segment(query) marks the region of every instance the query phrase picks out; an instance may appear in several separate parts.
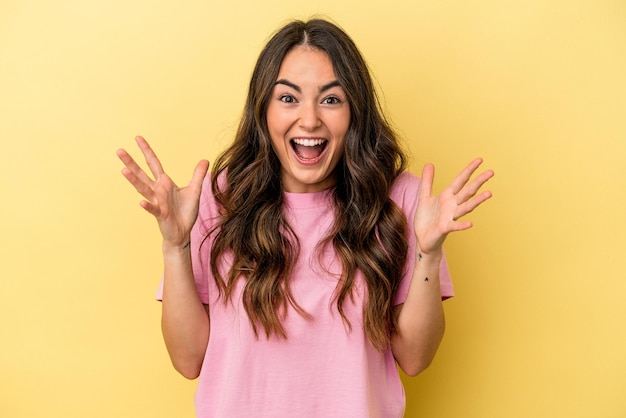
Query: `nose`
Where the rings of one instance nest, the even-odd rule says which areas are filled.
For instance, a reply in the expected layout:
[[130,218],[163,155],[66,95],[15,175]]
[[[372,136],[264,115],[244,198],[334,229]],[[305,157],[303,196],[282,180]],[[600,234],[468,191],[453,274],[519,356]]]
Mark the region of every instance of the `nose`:
[[316,103],[303,103],[300,109],[299,118],[299,126],[303,129],[307,131],[312,131],[321,126],[321,121],[318,108]]

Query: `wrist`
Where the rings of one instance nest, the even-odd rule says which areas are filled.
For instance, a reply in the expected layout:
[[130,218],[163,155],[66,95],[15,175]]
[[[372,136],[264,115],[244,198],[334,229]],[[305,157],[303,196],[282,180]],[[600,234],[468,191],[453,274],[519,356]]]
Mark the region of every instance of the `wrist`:
[[169,242],[164,240],[162,244],[162,250],[165,255],[171,255],[189,252],[190,248],[191,240],[188,238],[180,243],[175,243]]
[[426,252],[419,248],[419,244],[416,253],[417,261],[422,263],[429,262],[434,262],[438,263],[442,260],[443,256],[443,251],[441,247],[439,247],[433,250]]

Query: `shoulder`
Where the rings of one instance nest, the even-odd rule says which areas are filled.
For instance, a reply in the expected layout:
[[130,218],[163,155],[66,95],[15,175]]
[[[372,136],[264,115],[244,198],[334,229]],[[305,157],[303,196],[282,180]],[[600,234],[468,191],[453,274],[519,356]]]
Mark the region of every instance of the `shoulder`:
[[219,193],[225,190],[227,186],[227,176],[225,170],[217,174],[213,172],[209,172],[205,177],[202,184],[200,201],[201,205],[210,203],[215,201],[215,195],[213,187],[213,180],[217,175],[217,186]]
[[[220,206],[215,196],[212,185],[213,174],[211,173],[204,178],[201,191],[198,212],[198,221],[202,223],[207,228],[215,222],[219,218],[221,213]],[[225,176],[220,175],[218,178],[218,185],[221,189],[225,182]]]
[[420,179],[414,174],[404,170],[395,180],[391,188],[389,196],[396,204],[403,208],[410,207],[416,203],[420,184]]

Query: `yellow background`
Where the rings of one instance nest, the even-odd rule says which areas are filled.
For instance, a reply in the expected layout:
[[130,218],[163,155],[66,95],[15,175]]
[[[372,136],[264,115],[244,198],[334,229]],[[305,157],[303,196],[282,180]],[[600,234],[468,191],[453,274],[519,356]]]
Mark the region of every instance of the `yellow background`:
[[441,189],[468,160],[481,155],[496,173],[491,185],[495,198],[471,218],[477,227],[448,239],[447,248],[458,297],[446,303],[448,332],[434,365],[418,378],[406,379],[407,417],[547,417],[616,418],[626,416],[626,174],[626,3],[622,0],[434,1],[251,1],[3,0],[0,8],[0,417],[193,417],[192,398],[196,383],[183,380],[171,367],[160,336],[160,306],[152,300],[161,272],[159,236],[153,220],[138,207],[139,197],[124,180],[114,151],[121,146],[135,151],[134,134],[148,138],[177,182],[186,183],[198,159],[212,158],[229,143],[242,108],[248,80],[257,54],[271,32],[288,19],[322,13],[341,23],[362,49],[383,91],[387,109],[411,151],[414,173],[428,160],[437,164],[437,187]]

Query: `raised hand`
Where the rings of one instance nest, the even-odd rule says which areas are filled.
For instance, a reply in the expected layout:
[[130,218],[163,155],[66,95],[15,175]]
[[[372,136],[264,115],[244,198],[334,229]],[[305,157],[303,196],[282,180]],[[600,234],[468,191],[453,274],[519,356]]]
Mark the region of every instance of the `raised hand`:
[[200,161],[195,168],[190,182],[187,187],[179,188],[165,172],[157,156],[143,137],[137,136],[136,140],[150,170],[152,177],[147,174],[124,149],[117,150],[117,155],[125,166],[121,171],[124,176],[144,198],[139,204],[156,218],[162,235],[164,244],[173,247],[184,247],[189,241],[190,232],[198,214],[199,200],[202,184],[208,170],[209,162],[205,160]]
[[456,176],[452,183],[437,196],[432,194],[432,190],[434,175],[434,166],[430,164],[424,165],[419,194],[419,200],[414,222],[419,250],[422,254],[427,254],[440,251],[444,240],[450,232],[465,230],[472,227],[472,223],[468,221],[460,221],[459,219],[473,210],[493,195],[488,191],[479,192],[480,188],[495,174],[490,170],[484,171],[470,182],[470,178],[482,163],[482,159],[478,158],[474,160]]

